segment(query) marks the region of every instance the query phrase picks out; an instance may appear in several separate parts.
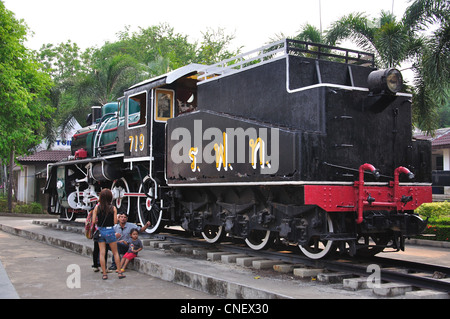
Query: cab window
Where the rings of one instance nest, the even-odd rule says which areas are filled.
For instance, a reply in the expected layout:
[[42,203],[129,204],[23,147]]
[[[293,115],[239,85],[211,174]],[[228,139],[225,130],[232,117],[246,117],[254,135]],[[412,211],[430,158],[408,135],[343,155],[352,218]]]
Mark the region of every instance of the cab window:
[[156,89],[155,92],[156,97],[155,102],[155,121],[167,121],[168,119],[173,117],[174,91],[165,89]]
[[119,117],[124,117],[125,115],[125,99],[122,97],[118,99],[118,111]]
[[143,125],[145,125],[147,116],[146,117],[147,105],[147,92],[143,92],[132,96],[128,97],[128,127],[133,127]]

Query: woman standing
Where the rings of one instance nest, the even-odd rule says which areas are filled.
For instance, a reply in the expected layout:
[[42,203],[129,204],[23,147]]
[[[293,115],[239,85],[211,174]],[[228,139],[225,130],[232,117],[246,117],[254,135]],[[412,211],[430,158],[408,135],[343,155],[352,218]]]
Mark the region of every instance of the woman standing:
[[[108,279],[105,260],[106,250],[106,244],[108,243],[111,250],[114,256],[115,261],[117,265],[120,265],[120,257],[118,252],[116,238],[113,226],[117,223],[117,209],[111,204],[113,197],[112,192],[108,189],[103,189],[100,193],[99,200],[99,204],[94,208],[92,220],[97,220],[97,226],[100,233],[100,237],[98,241],[100,252],[100,263],[103,275],[102,279],[104,280]],[[125,277],[119,269],[118,275],[120,280]]]

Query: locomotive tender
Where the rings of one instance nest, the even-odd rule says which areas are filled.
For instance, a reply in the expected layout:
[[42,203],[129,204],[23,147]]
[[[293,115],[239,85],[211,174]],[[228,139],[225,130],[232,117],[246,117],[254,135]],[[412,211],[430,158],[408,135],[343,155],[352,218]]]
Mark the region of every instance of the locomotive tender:
[[73,137],[71,159],[49,165],[46,191],[49,195],[49,212],[69,219],[85,213],[96,203],[100,189],[108,186],[114,194],[114,205],[143,224],[150,220],[152,225],[146,230],[154,234],[167,225],[179,225],[188,231],[201,234],[206,241],[216,243],[226,235],[243,238],[249,247],[259,250],[276,240],[299,247],[306,256],[315,259],[325,257],[336,249],[352,254],[373,255],[387,248],[404,249],[404,238],[421,233],[427,224],[413,212],[422,203],[431,201],[431,144],[427,141],[413,140],[411,121],[411,95],[400,92],[403,78],[397,69],[375,70],[373,54],[287,39],[209,66],[192,64],[132,86],[117,103],[109,103],[98,109],[93,109],[90,125],[79,130]]

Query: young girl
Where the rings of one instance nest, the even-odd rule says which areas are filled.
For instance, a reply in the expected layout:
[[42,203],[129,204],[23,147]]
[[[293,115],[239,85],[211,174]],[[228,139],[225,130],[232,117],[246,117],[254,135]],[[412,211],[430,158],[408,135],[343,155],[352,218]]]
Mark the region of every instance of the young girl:
[[[100,232],[100,237],[98,242],[100,253],[100,263],[103,275],[102,279],[104,280],[108,279],[105,260],[106,250],[106,244],[108,243],[117,264],[120,262],[120,257],[118,252],[116,238],[113,226],[117,223],[117,209],[111,204],[113,197],[112,192],[108,189],[103,189],[100,193],[99,200],[99,204],[94,208],[92,220],[97,220],[97,226]],[[125,278],[121,271],[118,272],[119,279]]]
[[132,229],[130,232],[130,238],[128,242],[129,247],[128,251],[124,255],[121,262],[120,271],[124,272],[129,262],[134,259],[137,255],[137,253],[143,249],[143,245],[141,240],[138,239],[138,235],[139,233],[137,229]]

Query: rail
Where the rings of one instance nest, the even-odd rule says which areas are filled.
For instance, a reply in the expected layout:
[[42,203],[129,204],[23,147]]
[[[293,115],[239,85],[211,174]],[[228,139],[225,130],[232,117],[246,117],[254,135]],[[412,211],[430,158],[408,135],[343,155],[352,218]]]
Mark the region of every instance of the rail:
[[333,61],[340,63],[353,64],[371,67],[375,67],[375,61],[374,54],[360,51],[310,42],[301,41],[289,39],[284,39],[279,41],[275,42],[219,62],[203,69],[197,78],[201,83],[216,79],[223,76],[229,75],[279,59],[291,55],[298,56],[302,56],[319,60]]
[[[433,273],[438,272],[444,274],[447,278],[450,274],[450,267],[393,259],[382,257],[359,258],[355,257],[348,259],[344,257],[337,259],[324,259],[316,260],[310,259],[298,253],[285,253],[278,251],[275,246],[273,250],[263,250],[255,251],[245,246],[224,244],[216,244],[212,246],[219,250],[234,253],[245,254],[254,257],[259,257],[269,259],[279,260],[287,263],[300,264],[315,268],[323,268],[331,271],[351,273],[357,276],[368,277],[367,264],[376,264],[380,266],[380,274],[383,281],[389,281],[407,284],[423,289],[430,289],[450,293],[450,282],[445,280],[437,279],[430,277]],[[182,231],[166,229],[167,233],[154,235],[150,235],[151,238],[162,240],[167,240],[178,243],[204,247],[211,247],[212,245],[194,238],[185,238]],[[282,246],[277,248],[280,248],[285,251],[299,251],[296,246]],[[408,269],[408,273],[403,272]],[[429,276],[424,274],[429,272]]]

